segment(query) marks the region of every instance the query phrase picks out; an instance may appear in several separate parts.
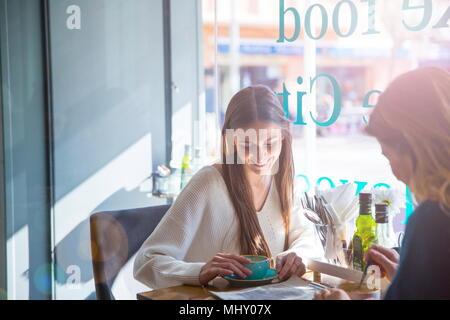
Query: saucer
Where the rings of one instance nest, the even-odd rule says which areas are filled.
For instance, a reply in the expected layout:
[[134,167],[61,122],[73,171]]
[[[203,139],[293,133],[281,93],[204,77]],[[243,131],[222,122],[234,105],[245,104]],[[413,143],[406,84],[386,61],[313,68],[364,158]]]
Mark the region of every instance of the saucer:
[[277,271],[274,269],[268,269],[268,270],[264,278],[256,280],[248,280],[239,278],[238,276],[234,274],[229,276],[223,276],[223,278],[227,280],[230,284],[231,286],[238,287],[246,287],[259,286],[269,284],[276,278],[277,278]]

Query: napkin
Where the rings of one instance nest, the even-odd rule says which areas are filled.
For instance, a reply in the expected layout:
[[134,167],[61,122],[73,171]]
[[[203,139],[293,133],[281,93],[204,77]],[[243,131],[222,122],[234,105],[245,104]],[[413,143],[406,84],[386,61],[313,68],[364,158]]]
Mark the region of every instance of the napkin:
[[316,187],[316,195],[325,200],[327,204],[325,206],[332,219],[332,223],[327,230],[327,238],[325,250],[325,258],[330,259],[337,259],[343,262],[344,260],[342,246],[342,240],[346,240],[346,225],[355,218],[358,212],[358,199],[355,194],[356,192],[356,186],[350,183],[332,189],[322,190],[318,190]]

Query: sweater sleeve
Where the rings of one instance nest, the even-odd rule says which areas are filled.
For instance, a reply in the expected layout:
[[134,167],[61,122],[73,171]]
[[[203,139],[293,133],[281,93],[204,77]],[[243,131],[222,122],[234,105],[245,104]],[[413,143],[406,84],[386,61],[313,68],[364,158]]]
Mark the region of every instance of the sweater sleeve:
[[175,286],[184,284],[193,285],[200,285],[199,280],[199,275],[201,268],[206,263],[202,261],[194,262],[188,262],[184,261],[186,255],[198,230],[206,210],[208,195],[208,179],[206,170],[201,170],[198,174],[194,176],[182,192],[151,235],[144,243],[138,253],[134,265],[134,276],[137,280],[154,289]]
[[314,229],[314,225],[308,220],[306,218],[303,213],[303,209],[299,201],[294,201],[294,204],[291,216],[289,239],[289,249],[279,254],[279,256],[295,252],[299,256],[303,258],[318,258],[323,257],[323,249],[321,245]]

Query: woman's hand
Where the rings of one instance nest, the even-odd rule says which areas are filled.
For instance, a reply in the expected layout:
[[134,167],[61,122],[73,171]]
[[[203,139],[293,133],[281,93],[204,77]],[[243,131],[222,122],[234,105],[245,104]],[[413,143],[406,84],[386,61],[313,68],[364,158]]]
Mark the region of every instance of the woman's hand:
[[278,277],[281,281],[289,278],[294,275],[301,276],[305,274],[306,268],[301,258],[294,253],[290,253],[285,255],[277,257],[276,262],[276,268],[278,273]]
[[244,278],[248,275],[252,274],[252,271],[244,266],[243,264],[250,263],[251,261],[244,257],[237,255],[220,253],[215,256],[201,268],[199,277],[199,281],[201,285],[206,285],[208,282],[221,275],[228,275],[235,274],[242,278]]
[[340,289],[326,289],[328,290],[323,290],[315,294],[314,299],[315,300],[351,300],[348,294],[344,291]]
[[375,266],[376,265],[380,267],[382,275],[387,277],[391,282],[393,278],[398,267],[399,261],[399,255],[397,251],[393,249],[388,249],[375,244],[370,247],[370,249],[366,251],[365,255],[365,259],[367,262],[370,258]]

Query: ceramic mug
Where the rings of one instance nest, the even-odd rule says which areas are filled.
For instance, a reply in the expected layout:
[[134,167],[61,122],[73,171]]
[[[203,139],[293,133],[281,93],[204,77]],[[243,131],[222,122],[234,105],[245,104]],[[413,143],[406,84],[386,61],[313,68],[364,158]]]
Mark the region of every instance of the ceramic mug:
[[246,255],[242,256],[248,259],[252,261],[251,262],[243,265],[252,271],[252,274],[247,276],[244,280],[257,280],[264,279],[267,273],[270,268],[270,262],[268,257],[262,256]]

